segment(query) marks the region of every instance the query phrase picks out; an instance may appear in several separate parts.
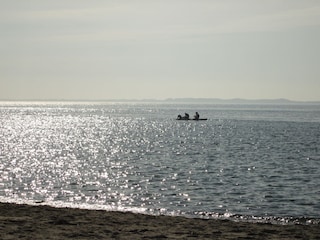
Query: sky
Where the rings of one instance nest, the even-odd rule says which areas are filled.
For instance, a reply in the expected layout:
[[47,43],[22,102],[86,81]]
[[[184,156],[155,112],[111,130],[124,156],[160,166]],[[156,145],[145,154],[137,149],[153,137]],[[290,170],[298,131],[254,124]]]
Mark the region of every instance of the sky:
[[320,0],[314,0],[130,0],[27,0],[0,0],[0,99],[13,100],[31,100],[61,99],[70,100],[135,99],[199,98],[220,98],[269,99],[284,98],[297,101],[320,101]]

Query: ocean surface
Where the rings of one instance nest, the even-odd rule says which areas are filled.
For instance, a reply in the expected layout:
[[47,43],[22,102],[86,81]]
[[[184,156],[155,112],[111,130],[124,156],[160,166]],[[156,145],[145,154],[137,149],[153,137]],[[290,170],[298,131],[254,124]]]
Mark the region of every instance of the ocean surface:
[[[0,201],[58,206],[138,212],[155,215],[179,215],[196,218],[223,218],[257,222],[319,224],[320,214],[320,105],[224,105],[202,104],[84,102],[0,102]],[[175,121],[178,114],[182,115],[187,111],[192,117],[197,110],[206,121]]]

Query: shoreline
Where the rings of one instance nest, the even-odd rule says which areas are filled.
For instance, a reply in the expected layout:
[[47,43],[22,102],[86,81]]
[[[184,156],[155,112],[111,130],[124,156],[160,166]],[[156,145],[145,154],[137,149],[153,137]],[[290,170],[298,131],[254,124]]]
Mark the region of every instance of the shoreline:
[[90,210],[71,208],[58,208],[42,205],[36,206],[23,204],[7,203],[0,203],[0,239],[111,239],[191,239],[318,239],[320,236],[320,229],[318,224],[310,225],[275,225],[268,223],[235,222],[230,220],[189,218],[178,216],[155,216],[126,212],[114,212],[102,210]]

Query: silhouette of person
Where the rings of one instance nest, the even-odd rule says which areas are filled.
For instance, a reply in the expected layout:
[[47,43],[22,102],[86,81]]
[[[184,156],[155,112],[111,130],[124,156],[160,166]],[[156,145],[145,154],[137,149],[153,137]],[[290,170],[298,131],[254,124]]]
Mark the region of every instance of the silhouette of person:
[[199,120],[200,116],[198,112],[196,112],[194,118],[195,120]]

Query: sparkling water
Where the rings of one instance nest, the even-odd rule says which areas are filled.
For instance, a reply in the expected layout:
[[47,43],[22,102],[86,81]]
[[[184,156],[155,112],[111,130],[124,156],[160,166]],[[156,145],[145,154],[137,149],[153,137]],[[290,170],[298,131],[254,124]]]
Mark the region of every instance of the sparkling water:
[[[284,222],[320,222],[320,105],[227,105],[193,104],[82,102],[2,102],[0,105],[0,201],[22,202],[99,209],[132,211],[153,214],[182,215],[192,217],[218,217],[265,221],[270,220]],[[176,116],[187,112],[192,116],[197,110],[206,121],[176,121]]]

